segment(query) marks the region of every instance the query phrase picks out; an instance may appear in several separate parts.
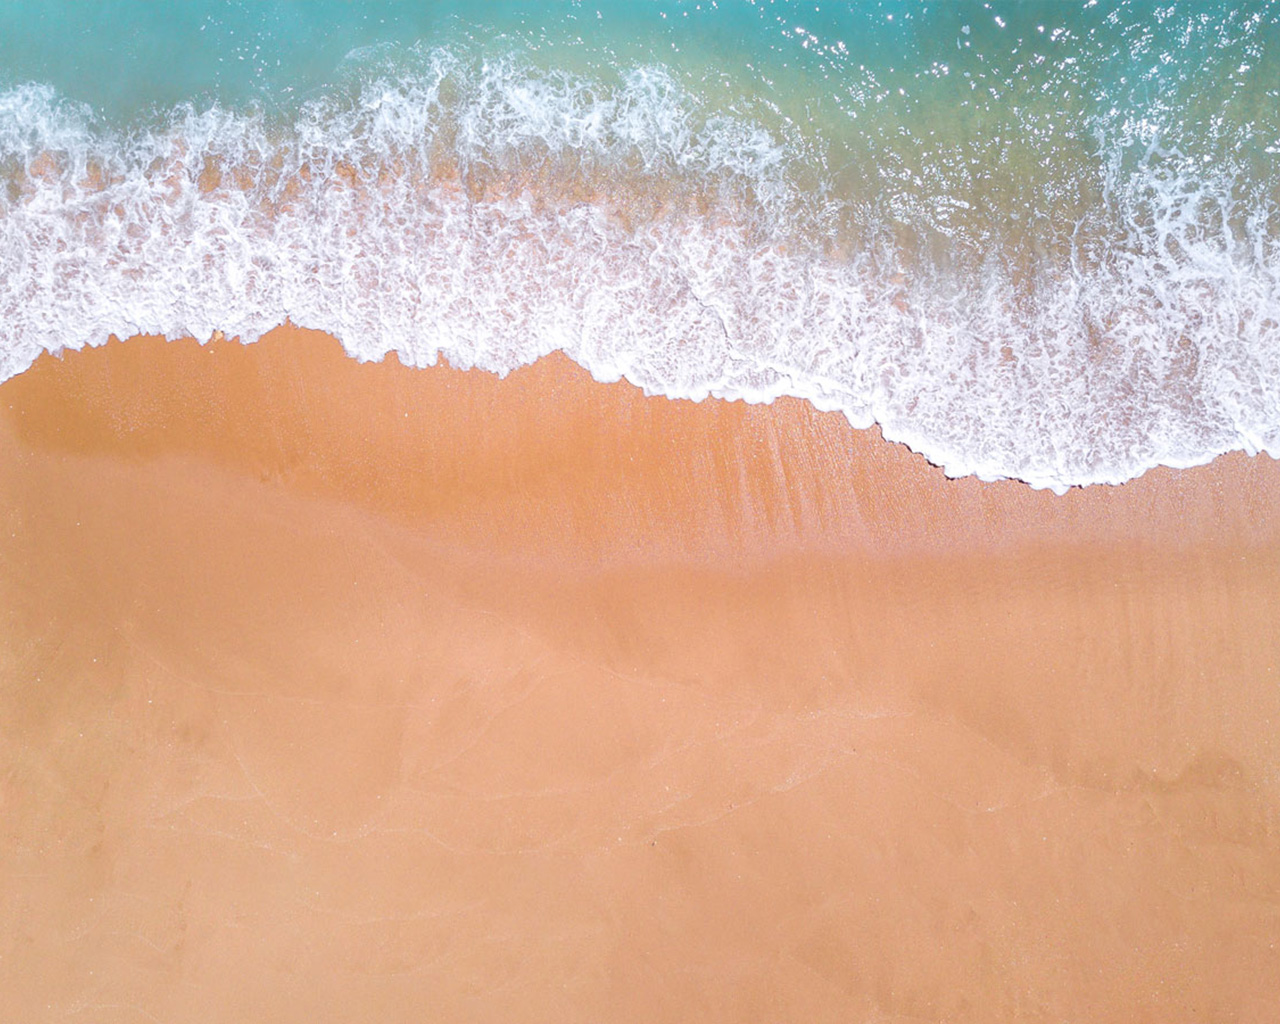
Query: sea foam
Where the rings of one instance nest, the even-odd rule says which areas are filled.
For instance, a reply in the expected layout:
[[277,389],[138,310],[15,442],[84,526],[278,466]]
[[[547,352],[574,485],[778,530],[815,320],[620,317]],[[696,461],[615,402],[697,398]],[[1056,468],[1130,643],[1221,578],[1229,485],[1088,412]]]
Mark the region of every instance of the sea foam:
[[[1229,450],[1280,452],[1280,241],[1267,190],[1243,190],[1231,167],[1210,167],[1161,148],[1157,131],[1097,129],[1096,208],[1058,231],[1071,239],[1058,255],[1035,259],[985,239],[985,258],[941,261],[906,246],[874,197],[841,195],[815,149],[742,116],[709,109],[663,67],[635,67],[610,79],[536,68],[515,58],[482,60],[434,49],[407,71],[365,54],[354,62],[347,88],[304,104],[287,123],[254,112],[179,107],[154,127],[114,130],[40,84],[0,93],[0,380],[21,372],[40,354],[137,334],[208,337],[218,330],[249,343],[284,320],[333,333],[355,358],[475,367],[503,374],[559,349],[604,381],[624,378],[656,395],[765,401],[792,394],[908,444],[953,475],[1021,479],[1039,488],[1125,481],[1155,465],[1194,466]],[[943,181],[936,202],[963,205],[966,197]]]

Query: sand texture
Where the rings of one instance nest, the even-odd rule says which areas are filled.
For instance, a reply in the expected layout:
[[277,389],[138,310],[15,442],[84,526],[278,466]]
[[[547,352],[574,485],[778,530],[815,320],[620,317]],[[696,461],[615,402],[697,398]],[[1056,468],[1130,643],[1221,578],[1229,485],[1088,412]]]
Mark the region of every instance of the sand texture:
[[1265,457],[1226,456],[1209,466],[1055,496],[1014,482],[951,481],[913,453],[794,400],[763,406],[647,398],[627,384],[602,385],[557,356],[501,380],[483,373],[355,363],[324,335],[283,328],[254,346],[135,339],[40,362],[0,387],[0,1020],[28,1022],[628,1021],[1280,1021],[1280,465]]

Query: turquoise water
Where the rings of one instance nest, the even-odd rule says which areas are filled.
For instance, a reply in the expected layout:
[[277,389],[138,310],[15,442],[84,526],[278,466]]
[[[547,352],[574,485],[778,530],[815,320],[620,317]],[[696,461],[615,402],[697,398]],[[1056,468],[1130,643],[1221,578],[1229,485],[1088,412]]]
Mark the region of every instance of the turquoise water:
[[658,395],[763,400],[794,394],[909,444],[954,474],[1021,478],[1039,487],[1123,481],[1157,464],[1194,465],[1231,449],[1280,451],[1280,10],[1267,3],[814,3],[666,0],[596,3],[194,2],[162,5],[134,2],[0,4],[0,378],[19,372],[39,353],[139,332],[257,337],[284,319],[334,332],[354,356],[426,365],[439,358],[503,373],[559,348],[603,379],[627,378]]

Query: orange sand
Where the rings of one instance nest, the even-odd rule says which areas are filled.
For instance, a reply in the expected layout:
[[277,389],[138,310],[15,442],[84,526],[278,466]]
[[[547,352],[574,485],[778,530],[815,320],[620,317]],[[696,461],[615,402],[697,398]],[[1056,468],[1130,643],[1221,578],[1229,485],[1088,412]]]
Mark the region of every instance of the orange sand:
[[324,336],[284,328],[254,347],[138,339],[39,363],[0,392],[0,1021],[1258,1021],[1280,1021],[1280,466],[1244,456],[1060,497],[1016,485],[949,480],[914,454],[795,401],[766,407],[647,399],[627,385],[600,385],[559,357],[498,380],[486,374],[355,364]]

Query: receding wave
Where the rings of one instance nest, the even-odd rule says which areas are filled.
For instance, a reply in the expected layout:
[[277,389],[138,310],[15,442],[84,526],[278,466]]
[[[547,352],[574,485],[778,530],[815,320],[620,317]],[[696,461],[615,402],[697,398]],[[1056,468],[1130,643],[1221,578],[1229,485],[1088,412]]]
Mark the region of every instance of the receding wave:
[[912,198],[924,227],[946,219],[945,230],[905,230],[892,196],[851,191],[821,153],[746,117],[709,109],[662,67],[638,67],[607,77],[537,69],[516,58],[484,61],[437,49],[407,72],[368,56],[354,63],[350,87],[307,103],[289,120],[223,109],[178,108],[152,128],[114,129],[39,84],[0,94],[0,380],[23,371],[39,354],[141,333],[208,338],[217,330],[249,342],[286,319],[336,335],[355,358],[478,367],[503,374],[559,349],[604,381],[624,377],[656,395],[765,401],[792,394],[912,446],[953,475],[1018,478],[1041,488],[1126,480],[1157,464],[1192,466],[1234,449],[1280,453],[1280,250],[1272,187],[1242,186],[1238,170],[1182,154],[1139,125],[1097,125],[1087,209],[1042,239],[1013,208],[982,210],[987,224],[1008,220],[1009,231],[965,232],[965,212],[981,202],[974,189],[943,178]]

